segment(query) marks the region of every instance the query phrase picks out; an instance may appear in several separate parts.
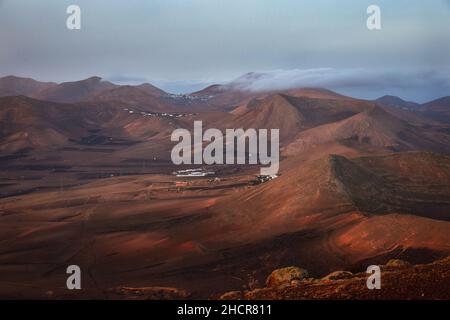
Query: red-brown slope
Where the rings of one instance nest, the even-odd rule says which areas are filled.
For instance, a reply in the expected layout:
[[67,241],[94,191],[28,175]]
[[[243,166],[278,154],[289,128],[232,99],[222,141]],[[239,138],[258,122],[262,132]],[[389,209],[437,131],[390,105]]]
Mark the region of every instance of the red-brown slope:
[[248,103],[253,99],[261,99],[278,94],[282,94],[294,97],[303,97],[315,99],[348,100],[354,100],[354,99],[340,95],[332,91],[320,88],[297,88],[282,90],[271,90],[255,91],[247,90],[237,87],[232,84],[226,85],[212,85],[200,91],[192,93],[191,96],[196,98],[197,103],[194,103],[194,106],[199,107],[208,108],[208,110],[231,111],[237,107]]
[[78,81],[69,82],[65,82],[39,92],[38,94],[33,95],[33,97],[43,100],[49,101],[60,102],[78,102],[83,100],[87,100],[91,96],[106,89],[112,89],[117,86],[107,81],[103,81],[100,77],[90,77],[90,78]]
[[244,298],[252,300],[255,299],[297,300],[308,299],[332,299],[345,300],[354,299],[359,300],[364,299],[373,300],[377,299],[386,300],[433,300],[450,299],[450,257],[427,264],[396,267],[382,266],[382,284],[380,290],[368,290],[366,285],[368,274],[361,272],[348,276],[348,278],[336,280],[320,279],[311,279],[299,282],[295,285],[289,285],[284,287],[259,289],[245,293]]
[[420,104],[410,101],[406,101],[400,98],[400,97],[389,95],[385,95],[373,101],[376,103],[381,106],[386,107],[392,107],[399,108],[407,110],[414,110],[420,108]]
[[336,100],[320,98],[298,97],[281,94],[271,94],[264,98],[251,100],[250,102],[239,107],[232,112],[235,117],[230,124],[238,127],[251,128],[279,129],[282,142],[288,142],[293,140],[302,131],[322,124],[334,122],[347,118],[364,111],[372,107],[370,103],[352,99],[342,100]]
[[300,133],[294,142],[285,148],[284,154],[289,155],[307,153],[321,145],[340,144],[362,150],[360,151],[380,152],[414,150],[427,150],[446,153],[450,152],[450,136],[432,127],[413,124],[401,119],[377,106],[375,106],[346,119],[339,121],[315,127]]
[[[347,212],[359,211],[374,214],[396,212],[408,213],[445,220],[450,220],[450,202],[448,198],[450,192],[449,178],[450,176],[450,159],[444,156],[422,153],[407,153],[389,156],[369,157],[352,160],[333,155],[320,160],[306,162],[293,168],[282,171],[280,177],[247,192],[236,194],[233,199],[225,200],[217,205],[217,210],[223,213],[224,218],[230,219],[234,218],[244,224],[249,223],[253,224],[252,232],[273,233],[279,228],[286,232],[290,229],[295,230],[297,226],[304,225],[305,220],[314,219],[328,213],[332,215]],[[435,173],[425,175],[413,174],[415,170],[419,170],[424,165],[428,166],[428,171]],[[406,179],[405,172],[409,172],[415,178]],[[370,168],[375,166],[381,167],[375,171]],[[403,164],[410,163],[410,167]]]
[[146,90],[145,87],[133,86],[121,86],[111,89],[107,89],[91,95],[87,99],[91,101],[114,101],[123,103],[124,105],[131,106],[135,109],[143,111],[160,112],[167,112],[176,109],[164,100],[159,99],[150,93],[153,90]]
[[[243,186],[237,177],[227,176],[215,183],[210,178],[192,179],[152,175],[105,179],[65,190],[24,195],[1,200],[0,264],[8,282],[0,281],[0,293],[30,297],[43,297],[48,290],[64,295],[65,269],[68,264],[78,264],[91,275],[85,279],[85,291],[68,294],[83,297],[100,297],[107,288],[118,286],[173,286],[193,292],[199,297],[207,297],[211,294],[253,286],[257,280],[261,283],[273,269],[289,265],[306,267],[315,278],[331,271],[369,264],[391,257],[408,255],[418,262],[449,253],[448,201],[449,193],[449,158],[412,152],[399,158],[377,157],[351,160],[335,156],[302,164],[283,173],[279,178],[258,186]],[[399,206],[394,200],[400,195],[403,200]],[[427,172],[413,174],[426,168]],[[367,203],[358,201],[362,197]]]
[[250,128],[259,129],[279,129],[281,141],[289,140],[305,127],[305,118],[283,95],[275,95],[261,100],[253,100],[241,107],[233,111],[233,115],[235,115],[230,124],[237,128],[242,128],[246,129]]
[[443,122],[446,123],[450,123],[450,96],[447,96],[427,103],[423,105],[423,110],[421,110],[425,116],[429,117],[437,121]]
[[148,83],[144,83],[144,84],[137,85],[135,86],[136,88],[145,92],[150,95],[157,97],[161,97],[169,95],[168,94],[168,93],[161,89],[153,85]]
[[[102,139],[112,137],[134,141],[146,140],[162,133],[167,134],[177,127],[178,120],[172,117],[159,114],[150,114],[143,112],[131,111],[130,107],[119,102],[109,101],[101,101],[77,103],[73,104],[65,103],[58,103],[38,100],[22,96],[17,97],[8,97],[0,98],[0,120],[2,124],[0,131],[0,147],[2,151],[9,153],[30,149],[42,150],[80,142],[84,144],[95,138],[93,132]],[[166,144],[170,144],[170,139],[167,139]]]
[[41,91],[55,87],[58,84],[50,82],[40,82],[30,78],[25,78],[13,76],[9,76],[0,78],[0,97],[9,96],[16,96],[20,95],[31,96],[37,95]]
[[[246,192],[241,192],[221,200],[213,207],[218,225],[233,225],[226,238],[249,242],[263,241],[262,247],[270,248],[270,260],[283,264],[291,259],[300,261],[302,265],[318,272],[329,271],[344,265],[348,266],[379,257],[423,250],[439,254],[450,253],[450,183],[450,158],[433,154],[421,153],[406,153],[388,156],[368,157],[352,160],[339,156],[332,156],[316,161],[311,161],[284,172],[276,179]],[[426,259],[430,255],[415,254],[415,260]],[[289,238],[296,239],[298,247],[288,242]],[[277,238],[282,247],[271,244]],[[254,251],[263,250],[257,244]],[[291,252],[287,254],[287,246]]]
[[0,128],[0,147],[3,152],[14,152],[31,148],[48,148],[46,147],[61,145],[68,142],[69,134],[79,130],[74,124],[77,119],[72,117],[75,110],[69,105],[64,105],[36,100],[22,96],[17,97],[10,97],[0,98],[0,120],[2,124]]

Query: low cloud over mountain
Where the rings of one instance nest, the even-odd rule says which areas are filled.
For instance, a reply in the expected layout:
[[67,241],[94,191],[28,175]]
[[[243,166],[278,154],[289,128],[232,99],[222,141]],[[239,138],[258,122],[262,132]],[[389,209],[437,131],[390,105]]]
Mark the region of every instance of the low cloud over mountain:
[[422,96],[416,96],[414,92],[420,91],[421,92],[426,91],[430,93],[429,100],[435,94],[438,96],[443,95],[447,92],[450,85],[450,77],[448,72],[433,70],[410,71],[406,70],[379,70],[357,69],[316,68],[312,69],[273,70],[264,72],[248,73],[230,82],[229,85],[239,89],[252,91],[279,90],[302,87],[322,87],[340,91],[347,94],[351,95],[355,94],[365,98],[376,97],[378,92],[391,92],[398,95],[404,95],[413,100],[417,99],[422,101]]

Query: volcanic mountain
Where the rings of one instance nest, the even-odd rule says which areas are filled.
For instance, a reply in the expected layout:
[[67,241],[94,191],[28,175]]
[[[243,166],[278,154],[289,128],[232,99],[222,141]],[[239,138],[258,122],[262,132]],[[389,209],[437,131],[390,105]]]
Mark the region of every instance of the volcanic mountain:
[[62,83],[43,91],[39,92],[35,97],[43,100],[58,102],[76,102],[84,100],[88,100],[91,96],[96,94],[102,91],[112,89],[117,86],[107,81],[103,81],[100,77],[91,77],[84,80],[71,82],[66,82]]
[[[355,264],[368,259],[382,256],[397,255],[401,252],[411,254],[410,259],[420,260],[420,254],[414,255],[414,251],[429,250],[437,255],[450,253],[448,227],[449,229],[450,158],[428,153],[404,153],[392,155],[351,159],[334,155],[299,165],[282,173],[280,177],[257,188],[222,199],[211,209],[215,214],[218,225],[232,224],[227,237],[254,244],[257,239],[277,239],[277,244],[265,241],[252,249],[265,247],[267,259],[280,265],[288,265],[295,262],[311,270],[330,271],[345,264]],[[324,260],[318,263],[313,257],[320,255]],[[421,233],[420,238],[413,236]]]
[[[10,96],[0,98],[0,222],[0,297],[55,298],[106,298],[115,287],[176,287],[193,292],[193,298],[206,298],[225,291],[258,288],[272,270],[294,264],[306,268],[314,278],[338,270],[362,270],[370,264],[385,263],[388,258],[403,258],[413,263],[422,263],[450,254],[450,141],[447,124],[428,120],[426,112],[412,111],[344,96],[325,89],[304,88],[255,92],[227,86],[214,86],[192,95],[181,96],[166,94],[151,86],[118,86],[95,77],[77,82],[41,85],[29,80],[6,79],[18,82],[17,86],[4,86],[6,94],[25,93],[30,96]],[[233,165],[174,165],[170,159],[171,134],[175,128],[191,129],[194,120],[202,120],[205,128],[251,128],[280,129],[282,152],[279,175],[268,180],[258,175],[260,167]],[[66,291],[66,267],[73,263],[83,269],[83,290]],[[441,114],[445,112],[446,98],[423,107]]]
[[[15,96],[22,95],[47,101],[73,103],[82,101],[100,99],[105,100],[109,99],[114,100],[118,100],[127,102],[127,99],[136,102],[143,100],[146,105],[153,104],[161,104],[161,101],[156,102],[158,97],[159,98],[169,95],[162,90],[148,83],[134,86],[130,86],[126,85],[122,86],[103,80],[99,77],[94,76],[83,80],[62,83],[44,82],[37,81],[30,78],[23,78],[12,76],[0,78],[0,97],[5,96]],[[146,100],[153,99],[151,103]]]
[[[9,153],[13,153],[22,150],[39,147],[47,147],[51,145],[60,145],[66,142],[66,128],[63,129],[64,125],[64,120],[60,119],[62,121],[56,126],[52,119],[58,116],[53,111],[54,105],[36,101],[30,98],[20,96],[18,97],[12,97],[0,98],[0,117],[1,121],[0,132],[0,148],[2,152]],[[66,124],[70,124],[73,120],[69,120]],[[58,114],[61,114],[58,108]]]
[[[448,157],[427,153],[401,153],[392,155],[349,159],[337,155],[303,163],[282,172],[280,177],[259,185],[242,184],[246,176],[229,176],[222,181],[211,182],[209,178],[192,179],[155,175],[112,177],[62,191],[43,192],[2,199],[0,262],[4,267],[2,271],[8,278],[8,283],[0,282],[0,295],[24,295],[43,298],[50,287],[56,296],[72,294],[55,285],[64,280],[66,265],[77,262],[83,270],[89,270],[84,289],[80,294],[85,297],[99,297],[110,288],[120,286],[134,287],[173,286],[195,292],[197,297],[205,298],[214,293],[258,286],[273,269],[288,265],[298,265],[307,269],[314,278],[336,270],[361,270],[362,266],[401,257],[414,263],[426,262],[449,254],[450,161]],[[28,266],[33,261],[33,267],[24,271],[16,266]],[[25,214],[29,217],[18,224],[17,219]],[[15,286],[25,280],[30,286]]]
[[384,96],[374,101],[381,106],[389,108],[400,108],[404,110],[413,111],[408,114],[403,113],[407,118],[411,118],[412,115],[416,117],[416,120],[419,116],[424,121],[429,120],[446,124],[450,123],[450,97],[444,97],[422,104],[418,104],[414,102],[405,101],[397,97],[393,96]]
[[222,86],[222,88],[226,88],[230,90],[239,91],[258,93],[284,93],[291,96],[302,96],[311,98],[334,99],[353,99],[324,88],[304,87],[281,81],[274,81],[272,76],[268,73],[258,72],[251,72],[241,76],[238,78]]
[[282,89],[261,88],[257,90],[242,84],[250,80],[253,81],[260,75],[250,73],[226,84],[220,85],[212,85],[202,90],[190,94],[191,97],[195,98],[199,107],[206,107],[210,110],[231,111],[237,107],[245,104],[249,102],[253,99],[262,99],[275,94],[283,94],[295,97],[304,97],[322,99],[347,100],[355,100],[339,94],[327,89],[321,88],[294,87]]
[[398,118],[391,113],[377,106],[372,107],[355,115],[339,121],[318,126],[302,132],[296,137],[295,141],[286,147],[284,151],[286,155],[312,153],[315,151],[323,151],[332,146],[337,144],[356,149],[363,153],[367,154],[381,152],[415,150],[427,150],[448,153],[449,149],[450,136],[438,128],[434,128],[429,126],[419,126]]
[[352,116],[369,108],[370,104],[356,100],[350,101],[312,98],[302,96],[298,97],[281,94],[273,94],[260,99],[254,99],[246,104],[239,107],[232,112],[235,117],[232,122],[239,127],[248,128],[257,128],[280,129],[280,135],[281,141],[285,142],[294,139],[299,132],[322,124],[334,122]]
[[31,97],[36,95],[40,92],[57,86],[57,84],[52,82],[40,82],[30,78],[24,78],[13,76],[9,76],[0,78],[0,97],[9,96],[13,96],[22,95]]
[[131,106],[115,101],[101,101],[77,103],[60,103],[38,100],[22,96],[0,98],[0,117],[2,125],[0,129],[0,148],[3,152],[10,153],[34,149],[40,150],[68,145],[78,142],[83,144],[95,138],[97,141],[103,136],[139,141],[149,139],[159,134],[171,132],[178,121],[172,117],[135,110]]
[[280,137],[284,155],[302,154],[306,156],[319,157],[334,152],[345,154],[355,154],[379,152],[387,152],[395,150],[427,150],[439,152],[450,152],[449,145],[450,137],[440,126],[414,113],[389,107],[382,108],[371,102],[344,97],[332,99],[328,98],[313,98],[300,95],[296,96],[282,94],[268,94],[262,98],[255,98],[232,111],[233,118],[225,124],[245,128],[257,128],[280,129]]
[[168,93],[159,88],[148,83],[144,83],[144,84],[134,86],[137,88],[145,92],[150,95],[157,97],[161,97],[169,95],[168,94]]
[[[166,102],[164,102],[156,96],[151,94],[150,92],[156,92],[156,88],[149,85],[145,85],[143,86],[121,86],[110,89],[103,90],[95,94],[89,96],[88,100],[93,101],[114,101],[123,103],[125,105],[131,105],[142,111],[163,112],[167,112],[176,108],[171,106]],[[160,97],[166,94],[162,91],[158,93]]]
[[450,123],[450,96],[447,96],[424,104],[424,113],[425,115],[430,117],[435,120],[438,121],[446,123]]
[[401,108],[409,110],[413,110],[417,109],[421,107],[421,105],[415,102],[407,101],[404,100],[396,96],[389,95],[385,95],[385,96],[379,98],[373,101],[379,105],[386,107],[392,107]]

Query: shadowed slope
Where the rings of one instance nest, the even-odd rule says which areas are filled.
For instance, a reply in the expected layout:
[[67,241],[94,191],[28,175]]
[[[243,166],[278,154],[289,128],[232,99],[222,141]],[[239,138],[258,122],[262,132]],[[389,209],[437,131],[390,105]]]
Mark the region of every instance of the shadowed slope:
[[319,146],[333,143],[337,143],[361,150],[383,151],[427,150],[447,153],[450,152],[450,136],[432,128],[426,128],[408,123],[409,122],[400,119],[384,110],[380,107],[376,106],[370,109],[343,120],[313,128],[300,133],[295,141],[284,150],[285,155],[301,154]]

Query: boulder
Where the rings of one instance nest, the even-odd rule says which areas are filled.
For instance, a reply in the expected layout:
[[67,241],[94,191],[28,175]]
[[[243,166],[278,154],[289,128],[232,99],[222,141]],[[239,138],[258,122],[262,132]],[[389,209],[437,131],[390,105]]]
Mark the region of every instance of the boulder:
[[308,273],[307,270],[297,267],[293,266],[274,270],[269,276],[266,281],[266,287],[277,287],[284,284],[290,284],[294,280],[302,280],[308,277]]
[[333,272],[324,277],[323,280],[332,280],[332,281],[336,280],[347,279],[353,277],[353,273],[348,271],[336,271],[334,272]]
[[408,262],[403,260],[397,259],[392,259],[388,261],[386,265],[387,267],[396,268],[406,268],[411,266],[412,265]]

